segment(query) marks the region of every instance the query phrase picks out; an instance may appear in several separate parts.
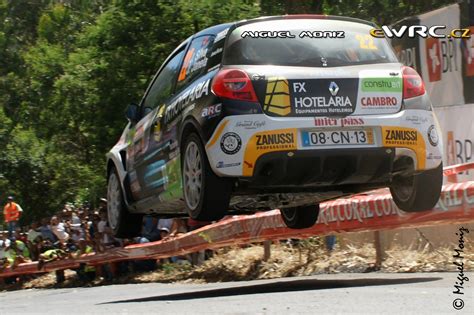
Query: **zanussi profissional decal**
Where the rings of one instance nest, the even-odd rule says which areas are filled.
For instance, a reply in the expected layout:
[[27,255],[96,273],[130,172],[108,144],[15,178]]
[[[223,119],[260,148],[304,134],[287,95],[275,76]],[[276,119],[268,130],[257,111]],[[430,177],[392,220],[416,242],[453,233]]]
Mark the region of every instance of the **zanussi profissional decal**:
[[243,176],[252,176],[256,162],[260,156],[268,152],[285,151],[292,151],[297,150],[297,129],[283,129],[260,132],[256,133],[248,140],[244,155],[243,172]]
[[411,128],[383,126],[382,129],[382,134],[383,146],[386,147],[407,148],[412,150],[415,152],[417,160],[417,170],[424,170],[426,162],[426,145],[423,137],[421,133],[415,129]]
[[265,98],[264,103],[264,110],[267,112],[273,113],[280,116],[285,116],[291,113],[290,94],[288,80],[283,77],[270,77],[267,82]]

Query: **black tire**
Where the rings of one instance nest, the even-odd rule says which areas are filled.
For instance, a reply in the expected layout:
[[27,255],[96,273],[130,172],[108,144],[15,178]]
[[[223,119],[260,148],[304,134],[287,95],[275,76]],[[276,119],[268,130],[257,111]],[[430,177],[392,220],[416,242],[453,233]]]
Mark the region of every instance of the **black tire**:
[[301,206],[289,208],[285,208],[280,210],[282,218],[288,228],[297,229],[302,229],[312,227],[316,222],[319,214],[320,206],[318,203],[317,205]]
[[419,212],[433,209],[439,199],[441,193],[443,178],[443,167],[442,162],[437,168],[425,171],[410,177],[396,177],[393,181],[390,190],[393,199],[398,208],[406,212]]
[[[214,174],[209,163],[203,146],[199,136],[194,132],[189,134],[185,137],[181,155],[182,167],[183,189],[183,193],[187,210],[190,217],[195,220],[204,221],[213,221],[221,219],[227,214],[232,186],[232,180],[225,178],[221,178]],[[192,156],[195,156],[195,160],[192,160]],[[199,173],[201,176],[195,175]]]
[[107,211],[109,227],[113,230],[114,236],[120,238],[130,238],[139,236],[141,232],[143,215],[141,214],[132,214],[128,212],[123,196],[123,192],[117,172],[114,168],[110,173],[108,177],[107,200]]

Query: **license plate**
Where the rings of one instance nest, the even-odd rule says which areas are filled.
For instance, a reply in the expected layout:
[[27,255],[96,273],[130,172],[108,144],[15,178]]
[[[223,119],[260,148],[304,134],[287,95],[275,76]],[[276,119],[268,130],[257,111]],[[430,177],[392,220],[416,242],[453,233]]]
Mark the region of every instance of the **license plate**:
[[372,129],[361,129],[357,130],[342,130],[320,131],[308,131],[302,133],[303,146],[317,146],[340,145],[370,145],[374,144],[374,138]]

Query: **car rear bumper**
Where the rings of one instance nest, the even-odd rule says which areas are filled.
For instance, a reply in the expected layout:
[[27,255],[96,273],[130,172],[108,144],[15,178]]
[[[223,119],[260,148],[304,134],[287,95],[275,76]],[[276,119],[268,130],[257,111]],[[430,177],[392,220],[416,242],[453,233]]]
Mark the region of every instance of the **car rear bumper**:
[[339,152],[334,152],[334,150],[318,150],[316,157],[313,150],[303,150],[294,152],[289,158],[288,153],[291,151],[283,152],[274,152],[263,155],[257,160],[252,178],[252,186],[271,187],[283,187],[296,186],[300,187],[309,186],[329,186],[340,185],[385,183],[390,181],[395,154],[395,150],[386,150],[382,148],[369,148],[363,149],[344,150]]
[[[275,118],[263,114],[230,116],[222,120],[207,143],[206,150],[211,167],[217,175],[231,177],[247,177],[273,185],[282,180],[288,183],[311,184],[317,183],[319,185],[361,183],[379,181],[386,181],[392,171],[394,163],[402,157],[406,157],[412,160],[414,169],[420,171],[437,167],[442,161],[442,146],[441,135],[436,118],[432,111],[418,110],[404,110],[394,114],[355,116],[327,119],[323,117],[297,118]],[[366,130],[372,139],[366,144],[347,144],[316,145],[308,146],[306,133],[325,131],[330,133],[350,130]],[[272,169],[272,176],[266,175],[267,168]]]

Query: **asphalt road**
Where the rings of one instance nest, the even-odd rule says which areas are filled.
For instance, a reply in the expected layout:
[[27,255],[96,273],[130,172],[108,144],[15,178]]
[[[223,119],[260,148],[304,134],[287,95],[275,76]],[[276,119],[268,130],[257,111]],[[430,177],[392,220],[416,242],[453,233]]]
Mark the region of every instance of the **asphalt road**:
[[[394,274],[373,273],[369,274],[340,274],[239,282],[216,283],[199,285],[193,284],[136,284],[104,286],[100,287],[38,290],[34,289],[0,293],[0,314],[35,313],[61,314],[66,315],[79,313],[88,314],[169,314],[292,314],[296,313],[313,314],[341,313],[428,314],[438,313],[447,314],[474,314],[474,278],[472,273],[467,275],[472,281],[465,283],[465,294],[461,296],[452,293],[457,273],[430,273]],[[460,296],[464,301],[464,308],[460,310],[453,309],[453,300]]]

